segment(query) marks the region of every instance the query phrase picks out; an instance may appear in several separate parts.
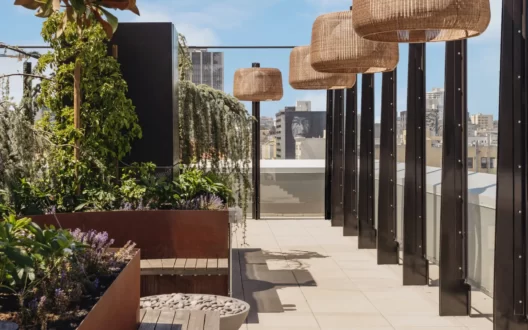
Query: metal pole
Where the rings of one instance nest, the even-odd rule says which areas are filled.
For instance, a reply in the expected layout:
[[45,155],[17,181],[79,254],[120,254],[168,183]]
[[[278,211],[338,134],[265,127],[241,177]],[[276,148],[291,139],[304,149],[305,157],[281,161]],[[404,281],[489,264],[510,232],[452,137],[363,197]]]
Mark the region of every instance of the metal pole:
[[358,247],[361,249],[376,249],[376,231],[374,227],[374,169],[374,74],[362,74],[362,87],[360,145],[359,204],[358,208],[359,222],[359,230]]
[[343,232],[344,236],[358,236],[358,231],[357,192],[357,165],[358,161],[357,154],[357,84],[352,88],[346,90],[346,110],[345,119],[346,123],[345,132],[345,155],[344,188],[344,228]]
[[426,226],[425,181],[426,177],[425,146],[425,110],[426,106],[425,93],[425,62],[426,48],[425,44],[409,44],[409,51],[407,129],[404,194],[404,208],[403,235],[404,239],[403,278],[403,285],[428,285],[428,262],[425,256],[426,252]]
[[[253,184],[253,219],[260,220],[260,156],[261,152],[260,147],[260,102],[252,102],[252,114],[255,119],[253,122],[253,157],[252,162]],[[260,67],[260,63],[253,63],[251,67]]]
[[334,107],[333,120],[333,133],[332,135],[333,141],[332,172],[332,215],[331,220],[332,226],[344,226],[343,193],[344,158],[344,90],[335,90],[333,103]]
[[467,242],[466,238],[467,228],[467,94],[467,40],[448,42],[446,44],[445,89],[445,106],[444,115],[442,181],[441,194],[440,245],[440,259],[439,263],[440,277],[440,302],[439,307],[441,316],[457,316],[470,315],[470,287],[465,282],[467,271]]
[[333,152],[332,144],[333,142],[333,97],[334,93],[333,90],[328,90],[327,93],[326,125],[326,148],[325,171],[325,219],[330,220],[332,217],[332,174]]
[[527,89],[528,83],[527,64],[526,20],[527,0],[504,0],[502,16],[501,59],[499,114],[499,125],[496,210],[494,276],[494,330],[528,330],[526,303],[527,297],[527,227],[526,220],[527,204],[527,137]]
[[397,214],[396,191],[397,176],[396,175],[397,166],[396,155],[396,121],[397,113],[396,109],[397,99],[397,72],[391,72],[383,73],[380,144],[379,179],[379,190],[378,215],[377,260],[378,264],[399,264],[399,246],[396,240],[396,219]]

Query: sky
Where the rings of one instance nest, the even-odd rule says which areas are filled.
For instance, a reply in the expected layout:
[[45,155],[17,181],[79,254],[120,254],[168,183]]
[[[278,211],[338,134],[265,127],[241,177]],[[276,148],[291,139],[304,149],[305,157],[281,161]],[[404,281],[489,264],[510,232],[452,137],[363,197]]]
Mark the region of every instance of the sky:
[[[136,0],[142,16],[138,17],[128,12],[116,12],[121,22],[173,22],[178,32],[185,35],[190,46],[294,46],[309,45],[313,21],[321,14],[349,9],[352,0],[178,0]],[[468,45],[468,112],[492,114],[497,118],[499,82],[501,0],[491,0],[492,20],[486,32],[480,36],[469,40]],[[280,69],[283,75],[284,96],[281,101],[261,103],[261,116],[273,116],[286,106],[293,106],[297,100],[312,100],[312,111],[326,111],[326,91],[295,91],[288,85],[289,58],[290,50],[224,50],[225,78],[225,92],[232,94],[234,72],[239,68],[250,67],[252,62],[259,62],[262,67],[271,67]],[[0,41],[12,45],[44,45],[40,34],[42,19],[34,16],[34,12],[12,5],[13,0],[2,0],[0,6]],[[428,43],[426,53],[426,90],[444,86],[445,43]],[[398,112],[406,110],[408,46],[401,43],[398,70]],[[0,75],[22,71],[22,64],[19,60],[0,57]],[[376,74],[375,105],[377,122],[380,117],[381,89],[381,74]],[[12,95],[16,100],[20,97],[22,80],[14,77],[10,80]],[[359,88],[361,77],[357,76]]]

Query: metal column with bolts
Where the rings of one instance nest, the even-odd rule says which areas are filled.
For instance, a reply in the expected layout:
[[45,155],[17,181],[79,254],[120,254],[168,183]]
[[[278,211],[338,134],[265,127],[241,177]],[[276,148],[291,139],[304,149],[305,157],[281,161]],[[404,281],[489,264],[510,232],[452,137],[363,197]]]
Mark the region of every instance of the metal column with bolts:
[[332,168],[333,150],[332,146],[333,140],[332,141],[333,133],[332,135],[333,125],[333,100],[334,90],[328,90],[327,93],[326,125],[325,137],[326,141],[325,170],[325,219],[330,220],[332,217]]
[[344,236],[358,236],[357,190],[357,165],[358,161],[357,148],[357,85],[352,88],[346,90],[345,132],[345,154],[344,187],[344,228],[343,232]]
[[409,44],[409,51],[407,121],[404,197],[403,238],[403,285],[428,285],[428,261],[425,256],[426,250],[426,215],[425,192],[426,177],[425,144],[425,110],[426,106],[425,93],[425,78],[426,48],[425,44]]
[[445,79],[445,102],[443,122],[443,156],[442,171],[440,233],[439,287],[440,291],[439,312],[441,316],[457,316],[470,315],[470,286],[465,283],[467,271],[467,242],[466,238],[467,226],[467,139],[467,40],[446,42]]
[[496,213],[495,238],[494,278],[494,330],[528,330],[527,313],[527,244],[526,240],[528,227],[526,222],[527,180],[527,106],[528,67],[527,63],[526,20],[527,0],[503,0],[500,72],[499,124]]
[[397,101],[397,75],[396,70],[392,72],[383,73],[382,79],[382,93],[380,145],[379,180],[379,186],[384,188],[379,189],[378,206],[378,216],[377,259],[378,264],[399,264],[399,245],[396,239],[396,218],[397,214],[396,187],[397,179],[396,172],[397,168],[396,153],[396,121],[397,113],[396,109]]
[[361,249],[376,249],[376,231],[374,227],[374,218],[375,214],[374,203],[375,194],[374,185],[374,114],[374,74],[362,74],[362,81],[361,115],[360,144],[359,195],[358,210],[359,220],[358,247]]
[[[253,123],[252,167],[253,195],[253,207],[252,211],[253,219],[260,220],[260,157],[261,153],[260,144],[260,102],[252,102],[252,116],[256,119]],[[260,67],[260,63],[253,63],[251,67]]]
[[332,148],[333,153],[332,160],[332,190],[331,194],[332,208],[331,220],[332,226],[343,226],[344,222],[343,197],[344,150],[344,90],[335,90],[333,104],[334,109],[333,116],[333,132],[332,136],[333,144]]

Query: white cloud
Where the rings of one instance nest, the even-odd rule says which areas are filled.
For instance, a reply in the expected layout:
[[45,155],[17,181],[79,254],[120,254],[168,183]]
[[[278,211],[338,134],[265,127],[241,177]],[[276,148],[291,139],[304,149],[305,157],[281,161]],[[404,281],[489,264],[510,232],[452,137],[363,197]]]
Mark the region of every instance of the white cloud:
[[184,21],[175,19],[175,16],[171,14],[171,11],[163,10],[159,7],[150,5],[144,5],[141,9],[141,16],[135,18],[135,22],[173,22],[175,25],[178,32],[183,34],[186,37],[188,44],[201,46],[204,45],[213,45],[220,44],[220,39],[211,28],[203,27]]
[[308,91],[304,93],[299,97],[297,97],[297,100],[301,101],[311,101],[311,110],[314,111],[326,111],[326,91]]

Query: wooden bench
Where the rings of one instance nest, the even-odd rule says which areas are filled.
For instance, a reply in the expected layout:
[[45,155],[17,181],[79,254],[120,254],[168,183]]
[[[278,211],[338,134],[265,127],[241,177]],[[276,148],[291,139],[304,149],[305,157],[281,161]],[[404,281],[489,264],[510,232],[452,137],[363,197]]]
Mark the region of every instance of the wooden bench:
[[176,259],[149,259],[141,260],[141,275],[173,275],[188,276],[209,275],[207,276],[216,275],[228,275],[229,273],[228,259],[224,258],[216,259],[217,258],[205,259],[178,258]]
[[208,311],[185,311],[181,310],[177,311],[142,310],[140,312],[140,323],[139,330],[220,330],[220,315],[218,312]]

